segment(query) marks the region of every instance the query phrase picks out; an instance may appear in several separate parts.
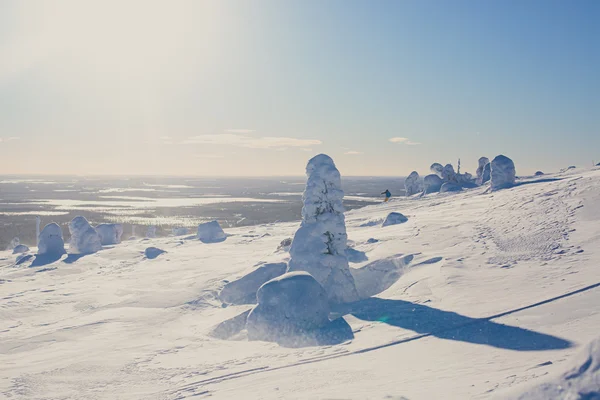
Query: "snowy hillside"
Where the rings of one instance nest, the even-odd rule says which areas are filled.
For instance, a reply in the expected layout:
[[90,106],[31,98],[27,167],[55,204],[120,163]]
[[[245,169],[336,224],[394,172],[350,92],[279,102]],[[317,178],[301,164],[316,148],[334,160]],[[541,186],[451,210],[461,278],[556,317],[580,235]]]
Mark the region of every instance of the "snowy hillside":
[[[362,300],[335,308],[330,316],[352,328],[347,337],[315,337],[311,347],[288,347],[271,342],[249,341],[239,322],[253,305],[224,305],[217,295],[225,285],[267,263],[287,262],[290,254],[279,243],[294,236],[300,222],[264,225],[225,230],[226,240],[201,242],[194,236],[133,240],[105,248],[92,255],[63,254],[60,260],[26,258],[16,265],[16,254],[0,251],[0,398],[21,399],[179,399],[203,397],[245,399],[296,398],[411,399],[518,398],[523,393],[539,393],[538,385],[558,383],[573,366],[572,357],[600,335],[600,170],[573,169],[563,173],[519,180],[516,187],[487,194],[484,187],[459,192],[405,198],[346,212],[350,267]],[[393,211],[408,217],[406,222],[382,227],[383,220]],[[597,369],[578,381],[592,386],[600,373]]]

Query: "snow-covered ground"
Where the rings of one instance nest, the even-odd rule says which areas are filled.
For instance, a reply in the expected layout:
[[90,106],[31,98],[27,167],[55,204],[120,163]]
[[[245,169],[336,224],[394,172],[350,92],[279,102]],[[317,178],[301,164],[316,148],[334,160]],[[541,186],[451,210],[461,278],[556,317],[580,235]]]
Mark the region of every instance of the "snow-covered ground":
[[[592,171],[577,169],[554,175],[518,180],[516,187],[487,194],[483,188],[392,201],[346,213],[349,246],[354,249],[350,264],[358,289],[376,296],[334,310],[333,317],[344,317],[355,337],[337,344],[292,348],[268,342],[247,341],[242,330],[228,340],[215,338],[214,327],[249,310],[253,305],[224,306],[217,295],[226,282],[243,276],[261,264],[287,261],[289,254],[277,249],[282,240],[293,236],[300,223],[272,224],[226,230],[226,240],[208,244],[186,236],[126,241],[89,255],[66,255],[54,262],[30,259],[16,265],[12,252],[0,252],[0,399],[106,399],[261,398],[451,399],[516,397],[564,373],[573,365],[570,358],[600,334],[600,168]],[[380,226],[390,212],[400,212],[409,219],[404,224]],[[143,253],[150,246],[166,252],[148,259]]]

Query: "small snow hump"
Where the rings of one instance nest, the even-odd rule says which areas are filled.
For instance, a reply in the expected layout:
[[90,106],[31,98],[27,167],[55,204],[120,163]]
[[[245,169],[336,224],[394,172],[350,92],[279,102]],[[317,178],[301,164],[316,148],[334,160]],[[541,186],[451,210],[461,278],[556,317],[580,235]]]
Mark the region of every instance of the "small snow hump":
[[166,253],[166,251],[155,247],[149,247],[145,249],[144,254],[146,258],[150,259],[154,259],[158,257],[160,255],[164,253]]
[[28,246],[21,244],[19,244],[13,248],[13,254],[20,254],[28,252],[30,250]]
[[279,342],[287,337],[297,336],[309,331],[324,327],[329,323],[329,310],[328,296],[324,288],[309,274],[305,272],[292,272],[273,279],[262,285],[257,292],[257,304],[248,316],[246,325],[249,340],[259,340]]
[[230,282],[225,285],[219,294],[221,301],[231,304],[255,304],[258,289],[265,283],[284,274],[287,269],[287,263],[268,263],[260,266],[246,275],[236,280]]
[[541,176],[545,174],[541,171],[536,171],[534,175],[535,176]]
[[440,191],[441,193],[452,192],[457,192],[462,191],[462,187],[459,185],[453,182],[446,182],[441,186]]
[[77,216],[69,223],[69,230],[71,235],[70,244],[70,249],[71,253],[88,254],[94,253],[102,249],[102,238],[83,216]]
[[226,239],[226,235],[217,220],[210,222],[199,224],[198,229],[198,239],[204,243],[216,243],[224,241]]
[[491,190],[497,190],[514,186],[516,174],[514,162],[509,158],[503,155],[499,155],[493,159],[491,163]]
[[62,231],[59,225],[53,222],[45,226],[40,233],[38,240],[38,255],[44,255],[59,256],[66,253],[64,247],[64,243]]
[[388,215],[381,226],[383,227],[400,224],[404,223],[408,221],[408,218],[402,214],[398,212],[393,212],[389,214]]

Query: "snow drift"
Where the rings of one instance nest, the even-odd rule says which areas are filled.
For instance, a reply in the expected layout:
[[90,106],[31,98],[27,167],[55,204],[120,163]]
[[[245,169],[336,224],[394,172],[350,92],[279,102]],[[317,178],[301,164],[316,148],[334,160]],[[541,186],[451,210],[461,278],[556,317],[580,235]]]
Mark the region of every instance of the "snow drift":
[[350,272],[346,255],[347,241],[344,212],[342,201],[344,194],[341,188],[341,177],[332,159],[328,155],[320,154],[309,160],[306,169],[306,173],[308,177],[305,191],[303,195],[302,222],[294,237],[290,250],[291,259],[288,264],[288,272],[305,271],[311,274],[325,289],[330,300],[337,303],[351,302],[358,299],[358,295],[353,278]]
[[59,225],[55,223],[50,223],[44,227],[40,233],[38,240],[38,255],[49,255],[54,256],[61,255],[65,253],[63,236],[62,231]]
[[221,301],[232,304],[254,304],[257,300],[257,291],[263,284],[273,279],[282,275],[286,272],[287,267],[287,263],[269,263],[259,266],[258,268],[244,276],[225,285],[219,294]]
[[77,216],[69,223],[69,230],[71,235],[70,244],[70,249],[71,253],[89,254],[94,253],[102,249],[102,238],[83,216]]
[[407,222],[408,218],[402,214],[398,212],[393,212],[389,214],[388,215],[382,225],[384,227],[392,225],[395,225]]

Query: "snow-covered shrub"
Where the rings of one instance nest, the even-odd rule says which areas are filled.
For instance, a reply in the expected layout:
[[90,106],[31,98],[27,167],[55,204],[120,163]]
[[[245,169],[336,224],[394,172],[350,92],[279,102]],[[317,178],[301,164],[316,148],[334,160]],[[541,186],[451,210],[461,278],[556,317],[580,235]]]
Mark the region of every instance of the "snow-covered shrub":
[[69,230],[71,235],[70,244],[70,249],[71,253],[92,254],[102,249],[102,241],[101,237],[89,223],[85,217],[81,216],[77,216],[69,223]]
[[432,193],[439,192],[443,183],[442,179],[437,175],[435,174],[431,174],[426,176],[423,180],[423,188],[424,186],[423,192],[426,194]]
[[287,267],[287,263],[268,263],[260,266],[251,272],[237,280],[227,283],[219,293],[219,297],[223,302],[233,304],[254,304],[257,300],[256,296],[259,288],[265,283],[273,279],[282,275],[286,272]]
[[511,159],[503,155],[499,155],[495,157],[491,163],[491,186],[492,190],[496,190],[510,187],[515,184],[515,175],[516,177],[515,165]]
[[402,214],[397,212],[393,212],[389,214],[388,215],[382,225],[384,227],[392,225],[395,225],[407,222],[408,218]]
[[[478,161],[478,167],[476,171],[476,182],[478,185],[482,185],[483,183],[487,182],[484,178],[484,170],[486,165],[489,164],[489,159],[486,157],[480,157]],[[488,179],[489,181],[489,176]]]
[[445,182],[441,187],[440,191],[441,193],[450,192],[455,192],[462,191],[462,186],[458,184],[451,182]]
[[40,233],[38,240],[38,255],[61,255],[65,253],[63,236],[62,231],[59,225],[55,223],[50,223],[44,227]]
[[121,237],[123,233],[123,226],[120,224],[100,224],[95,227],[96,232],[101,236],[101,245],[108,245],[117,244],[121,242]]
[[585,347],[570,363],[570,367],[566,372],[550,381],[527,391],[517,398],[524,400],[569,399],[575,399],[588,400],[600,399],[600,338],[597,338]]
[[442,178],[442,172],[444,167],[439,163],[433,163],[430,167],[430,171],[434,174],[441,178]]
[[323,327],[329,323],[329,309],[328,296],[324,288],[309,274],[305,272],[295,272],[282,275],[267,282],[260,287],[257,293],[257,303],[248,316],[246,324],[249,340],[279,341],[289,337],[298,336],[310,331]]
[[225,240],[226,236],[218,221],[215,220],[210,222],[199,224],[198,229],[198,239],[206,243],[212,243],[219,242]]
[[350,302],[357,300],[358,296],[353,278],[350,273],[348,261],[346,256],[347,236],[342,201],[344,194],[341,188],[341,177],[332,159],[328,155],[320,154],[308,161],[306,172],[308,177],[305,191],[303,197],[302,222],[294,237],[290,250],[291,258],[288,265],[288,271],[305,271],[311,274],[325,289],[331,301],[338,303]]
[[419,175],[416,171],[414,171],[406,178],[405,183],[405,187],[406,195],[409,196],[422,192],[422,187]]

